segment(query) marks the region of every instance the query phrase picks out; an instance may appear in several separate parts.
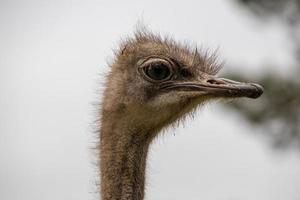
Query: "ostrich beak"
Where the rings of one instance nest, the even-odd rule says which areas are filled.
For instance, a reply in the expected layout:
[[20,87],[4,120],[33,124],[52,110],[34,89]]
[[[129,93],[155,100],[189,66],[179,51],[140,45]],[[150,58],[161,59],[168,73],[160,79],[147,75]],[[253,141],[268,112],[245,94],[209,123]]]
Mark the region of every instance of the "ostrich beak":
[[257,98],[262,95],[263,91],[263,87],[258,84],[254,83],[246,83],[234,81],[229,79],[213,77],[209,77],[205,82],[201,81],[181,82],[179,83],[173,82],[163,86],[163,88],[168,90],[173,89],[187,91],[198,92],[202,95],[204,95],[216,97],[240,97]]

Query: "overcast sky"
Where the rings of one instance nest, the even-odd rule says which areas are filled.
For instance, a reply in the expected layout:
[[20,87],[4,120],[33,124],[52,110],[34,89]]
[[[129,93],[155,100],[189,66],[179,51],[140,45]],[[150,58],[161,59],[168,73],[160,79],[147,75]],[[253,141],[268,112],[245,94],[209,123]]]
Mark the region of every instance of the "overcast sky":
[[[92,125],[96,108],[92,104],[98,101],[97,91],[101,90],[102,77],[101,73],[108,70],[106,62],[112,55],[112,50],[121,38],[131,34],[137,21],[142,19],[154,31],[168,34],[179,40],[187,40],[212,49],[219,48],[221,58],[232,66],[231,70],[240,70],[246,73],[259,73],[261,64],[275,63],[286,66],[293,62],[286,34],[279,24],[271,23],[267,26],[256,21],[230,1],[215,0],[199,1],[128,1],[58,0],[54,1],[2,0],[0,4],[0,111],[0,199],[7,200],[98,200],[95,184],[97,182],[95,160],[90,149],[94,142]],[[151,148],[148,165],[146,200],[179,200],[183,199],[196,200],[300,200],[300,159],[298,154],[292,152],[280,154],[271,150],[264,139],[258,136],[260,131],[241,120],[242,117],[221,108],[218,103],[214,103],[199,112],[195,120],[189,120],[182,126],[175,130],[171,130],[157,139]],[[283,72],[287,69],[275,69]]]

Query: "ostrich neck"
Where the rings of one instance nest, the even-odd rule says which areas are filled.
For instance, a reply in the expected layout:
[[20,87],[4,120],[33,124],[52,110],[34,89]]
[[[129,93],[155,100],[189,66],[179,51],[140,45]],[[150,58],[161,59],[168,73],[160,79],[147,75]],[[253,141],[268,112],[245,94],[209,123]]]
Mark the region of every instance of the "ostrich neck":
[[114,114],[115,113],[110,113],[108,118],[104,113],[102,121],[100,144],[100,161],[101,183],[101,194],[102,200],[142,200],[144,196],[145,167],[147,154],[150,141],[149,132],[133,123],[128,126],[128,120]]

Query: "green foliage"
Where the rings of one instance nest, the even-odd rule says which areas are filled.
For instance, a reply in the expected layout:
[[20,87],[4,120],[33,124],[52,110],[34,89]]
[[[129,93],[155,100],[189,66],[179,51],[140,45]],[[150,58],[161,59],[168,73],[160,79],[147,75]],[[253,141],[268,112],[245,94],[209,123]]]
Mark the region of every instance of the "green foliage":
[[[242,7],[252,12],[254,17],[267,25],[266,19],[272,18],[281,22],[285,25],[284,27],[289,34],[289,38],[291,41],[292,46],[299,70],[289,76],[284,78],[276,73],[277,72],[263,74],[256,80],[249,78],[251,81],[255,81],[264,86],[265,90],[263,96],[256,101],[252,101],[245,99],[227,105],[231,108],[241,113],[251,123],[265,129],[265,134],[269,136],[273,140],[276,147],[297,147],[300,151],[300,79],[299,81],[300,73],[300,0],[236,0]],[[247,80],[247,77],[243,77],[239,74],[231,73],[230,77],[239,80]],[[273,69],[277,69],[275,65]]]
[[300,0],[237,0],[237,2],[244,6],[245,6],[255,12],[263,14],[266,16],[271,14],[280,15],[288,11],[288,12],[292,12],[287,10],[293,10],[294,13],[299,12],[300,8]]

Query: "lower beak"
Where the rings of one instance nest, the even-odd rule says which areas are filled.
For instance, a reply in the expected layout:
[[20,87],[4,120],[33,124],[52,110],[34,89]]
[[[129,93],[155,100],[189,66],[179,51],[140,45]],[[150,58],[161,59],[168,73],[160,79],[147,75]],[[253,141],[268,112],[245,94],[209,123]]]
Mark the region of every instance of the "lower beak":
[[240,97],[257,98],[262,95],[263,91],[263,87],[258,84],[254,83],[246,83],[234,81],[229,79],[221,78],[214,78],[216,77],[208,79],[204,82],[185,82],[177,83],[173,82],[163,86],[162,88],[168,90],[174,90],[172,89],[178,90],[198,92],[202,93],[200,94],[216,97]]

